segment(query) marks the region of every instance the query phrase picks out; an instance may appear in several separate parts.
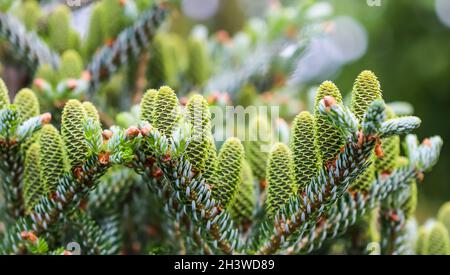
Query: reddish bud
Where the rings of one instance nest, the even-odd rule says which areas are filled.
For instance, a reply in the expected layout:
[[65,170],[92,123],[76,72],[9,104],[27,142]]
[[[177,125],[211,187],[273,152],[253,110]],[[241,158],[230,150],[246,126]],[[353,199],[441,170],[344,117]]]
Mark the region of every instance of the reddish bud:
[[157,167],[152,173],[152,175],[155,179],[159,179],[163,176],[163,172],[162,172],[161,168]]
[[126,136],[129,138],[133,138],[139,135],[140,131],[136,126],[130,126],[126,131]]
[[109,38],[105,40],[105,45],[109,47],[111,47],[113,45],[114,41],[114,39],[110,38]]
[[182,106],[186,106],[188,102],[188,99],[186,97],[182,97],[181,99],[180,97],[180,103]]
[[364,142],[364,136],[362,132],[360,130],[358,133],[358,146],[361,147],[362,147],[362,146]]
[[384,151],[383,153],[381,142],[379,143],[377,143],[375,147],[375,153],[378,158],[383,158],[384,156]]
[[389,171],[383,171],[380,173],[381,179],[386,179],[390,176],[391,172]]
[[104,153],[100,153],[98,157],[99,162],[104,165],[108,164],[109,162],[110,153],[108,152]]
[[151,132],[151,127],[147,126],[143,127],[140,129],[141,134],[144,136],[149,136]]
[[33,243],[35,243],[36,242],[38,238],[37,237],[34,233],[33,231],[28,231],[30,232],[24,231],[22,231],[20,235],[23,240],[27,240]]
[[219,43],[223,43],[223,44],[227,43],[231,41],[230,38],[230,36],[228,32],[224,30],[221,30],[217,32],[215,36],[216,36],[216,38]]
[[218,101],[218,100],[220,96],[219,92],[217,91],[213,92],[208,98],[208,104],[212,104]]
[[126,0],[119,0],[120,5],[123,7],[126,5]]
[[418,182],[423,182],[424,178],[424,173],[422,172],[418,172],[417,175],[417,179],[420,181]]
[[431,140],[427,138],[423,140],[422,144],[428,147],[431,147],[432,145],[431,141],[429,141]]
[[83,71],[81,75],[81,79],[82,79],[86,81],[90,81],[91,79],[91,73],[88,71]]
[[79,208],[85,210],[87,210],[88,206],[88,200],[86,199],[82,199],[79,204]]
[[323,99],[325,107],[329,110],[329,108],[335,105],[336,105],[336,101],[334,97],[330,96],[325,96]]
[[45,82],[42,78],[36,78],[33,82],[34,85],[40,90],[42,90],[44,88]]
[[67,250],[65,250],[60,254],[66,256],[73,255],[73,253]]
[[22,239],[26,240],[27,238],[28,240],[28,232],[26,231],[22,231],[20,235]]
[[268,184],[266,180],[262,180],[258,183],[260,184],[260,188],[263,190],[266,189]]
[[77,179],[81,179],[83,175],[83,171],[81,167],[78,167],[73,170],[74,175]]
[[74,90],[78,85],[78,81],[75,79],[68,79],[66,82],[67,87],[71,90]]
[[107,129],[106,129],[102,131],[102,135],[104,140],[108,140],[112,137],[113,133],[113,132]]
[[36,242],[38,238],[34,233],[35,232],[30,231],[28,234],[28,240],[33,243],[34,243]]
[[400,220],[398,215],[396,213],[392,213],[390,216],[391,220],[397,222]]
[[170,161],[171,159],[171,158],[170,154],[166,154],[164,157],[163,155],[162,162],[166,163]]
[[47,113],[42,114],[40,120],[42,124],[46,124],[50,123],[51,119],[52,119],[52,115],[51,114],[47,112]]

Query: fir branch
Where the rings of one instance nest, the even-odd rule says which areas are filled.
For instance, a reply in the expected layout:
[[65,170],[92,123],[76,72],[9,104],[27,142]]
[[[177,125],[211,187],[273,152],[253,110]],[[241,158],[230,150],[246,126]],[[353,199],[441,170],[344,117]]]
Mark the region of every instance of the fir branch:
[[168,139],[157,130],[152,128],[146,128],[145,124],[140,130],[142,134],[141,148],[137,156],[139,160],[137,169],[151,174],[151,166],[147,163],[157,163],[157,169],[153,171],[152,176],[166,179],[168,184],[164,190],[168,196],[166,207],[166,211],[171,212],[178,216],[184,215],[189,217],[196,226],[199,234],[207,241],[209,247],[226,254],[232,254],[236,250],[241,248],[238,231],[235,227],[230,215],[213,197],[210,189],[202,175],[197,173],[193,173],[193,167],[183,156],[187,143],[187,136],[184,128],[189,128],[188,124],[182,127],[175,133],[173,138]]
[[[376,101],[370,105],[363,122],[363,133],[357,130],[352,116],[341,108],[332,97],[326,97],[320,102],[319,111],[324,115],[338,128],[347,133],[348,141],[341,153],[337,157],[333,164],[322,169],[317,178],[307,187],[303,196],[299,197],[294,196],[286,206],[276,215],[275,219],[269,228],[275,228],[273,232],[264,232],[262,243],[259,247],[258,253],[265,254],[271,254],[282,248],[289,248],[293,243],[301,241],[305,233],[312,232],[325,216],[328,211],[345,193],[349,185],[356,177],[362,173],[367,166],[372,151],[375,145],[376,135],[380,134],[380,125],[384,118],[384,108],[381,102]],[[436,140],[429,149],[434,152],[440,143]],[[381,192],[376,196],[380,198],[385,194]],[[364,125],[372,125],[366,128]],[[374,197],[370,202],[374,203]],[[435,155],[429,158],[434,159]],[[379,191],[384,191],[382,187]]]
[[78,230],[79,237],[82,244],[83,245],[82,250],[83,254],[92,255],[111,255],[117,253],[117,247],[115,246],[117,235],[117,225],[112,227],[110,223],[106,227],[106,232],[91,218],[89,214],[83,211],[79,211],[74,214],[71,220],[75,225]]
[[19,219],[12,231],[8,233],[3,242],[2,250],[4,254],[17,253],[24,253],[24,248],[22,244],[21,232],[33,232],[38,236],[44,233],[52,227],[59,221],[61,217],[66,215],[74,210],[82,198],[86,196],[90,189],[95,188],[97,179],[104,173],[109,166],[101,163],[97,156],[93,156],[84,163],[76,172],[64,174],[59,180],[58,186],[55,192],[48,197],[44,197],[38,202],[29,216]]
[[234,66],[229,68],[225,68],[212,75],[206,84],[204,90],[207,91],[224,91],[234,95],[252,78],[266,75],[269,70],[270,70],[271,64],[280,52],[292,45],[291,43],[286,43],[277,41],[267,45],[260,46],[253,50],[251,54],[247,56],[238,66]]
[[382,124],[381,133],[381,137],[384,138],[395,135],[400,135],[404,133],[405,132],[410,132],[415,129],[419,127],[421,123],[421,121],[419,118],[411,116],[406,116],[408,117],[403,117],[391,119],[387,121]]
[[2,176],[1,182],[6,203],[7,213],[7,224],[24,215],[24,204],[22,190],[22,180],[24,164],[24,153],[21,146],[24,143],[31,137],[33,133],[39,130],[43,124],[48,122],[50,117],[49,114],[31,118],[19,125],[20,117],[16,107],[12,105],[0,110],[0,156],[3,161],[0,162],[0,172]]
[[381,243],[381,253],[384,255],[401,255],[407,252],[406,240],[407,240],[405,225],[406,227],[406,220],[405,213],[400,209],[385,209],[381,211],[380,219],[381,221],[381,234],[382,238]]
[[[342,234],[360,218],[366,213],[372,209],[380,202],[384,201],[395,194],[402,194],[390,199],[390,201],[402,205],[406,198],[405,192],[409,192],[410,181],[421,177],[423,167],[419,166],[406,166],[394,170],[389,176],[381,177],[374,182],[368,194],[346,192],[328,212],[325,218],[320,222],[318,226],[313,228],[307,236],[303,238],[294,246],[292,246],[286,250],[288,254],[303,253],[308,253],[321,247],[326,240],[333,239]],[[394,206],[394,209],[385,209],[382,217],[384,239],[382,243],[383,253],[394,254],[402,254],[406,251],[405,240],[405,226],[406,222],[402,208]],[[418,155],[418,152],[425,150],[422,154],[427,156],[428,162],[436,163],[436,158],[438,158],[442,145],[438,138],[431,146],[423,144],[410,149],[409,153],[410,157]],[[408,139],[415,139],[412,135]]]
[[27,61],[30,67],[34,69],[40,66],[40,65],[49,64],[56,69],[59,65],[59,55],[49,48],[46,43],[39,38],[34,32],[27,32],[25,27],[15,18],[8,14],[0,13],[0,36],[4,37],[11,45],[13,49]]
[[15,226],[5,237],[3,241],[2,251],[4,254],[17,253],[24,253],[26,248],[21,237],[21,232],[31,232],[38,236],[47,232],[64,217],[71,213],[78,205],[82,199],[86,197],[90,190],[94,189],[98,185],[98,180],[115,161],[122,163],[126,163],[128,159],[126,154],[122,154],[122,151],[127,151],[125,146],[133,146],[130,140],[134,136],[127,136],[118,134],[106,140],[105,150],[96,155],[92,155],[83,162],[81,166],[73,167],[72,171],[64,173],[59,179],[56,190],[47,197],[43,197],[36,205],[33,210],[29,215],[18,220]]
[[145,49],[152,39],[156,32],[156,31],[163,21],[166,15],[166,10],[161,6],[154,6],[146,12],[142,14],[138,20],[131,26],[123,30],[117,37],[115,41],[112,45],[106,45],[99,50],[95,55],[91,63],[87,66],[87,70],[90,74],[90,82],[89,89],[92,93],[102,80],[107,79],[118,70],[119,67],[128,63],[130,58],[138,56],[141,51]]
[[[297,242],[306,233],[310,231],[345,192],[350,184],[357,176],[361,174],[368,165],[369,158],[375,145],[374,137],[365,137],[361,132],[355,132],[350,135],[352,137],[338,156],[332,165],[323,168],[318,175],[305,190],[303,196],[293,196],[285,207],[275,217],[275,221],[268,221],[273,226],[274,230],[263,234],[263,238],[257,253],[262,254],[271,254],[276,252],[283,247],[287,248],[292,245],[292,242]],[[349,129],[346,117],[347,112],[336,112],[340,107],[331,98],[325,98],[320,102],[319,111],[340,129]],[[373,124],[379,119],[379,116],[368,116],[366,120],[374,119]]]
[[102,214],[102,216],[115,213],[120,207],[128,196],[136,182],[137,176],[133,171],[127,168],[118,167],[111,170],[100,179],[97,188],[90,192],[88,200],[89,211],[96,214]]

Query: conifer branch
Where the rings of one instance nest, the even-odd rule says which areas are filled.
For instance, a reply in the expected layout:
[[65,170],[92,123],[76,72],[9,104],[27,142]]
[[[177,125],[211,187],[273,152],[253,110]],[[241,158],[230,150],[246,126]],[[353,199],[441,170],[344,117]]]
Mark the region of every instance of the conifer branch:
[[137,57],[144,48],[149,44],[156,32],[156,31],[163,21],[166,15],[166,10],[161,6],[155,6],[142,14],[138,20],[131,26],[123,30],[117,37],[113,44],[103,46],[95,55],[90,63],[86,68],[90,75],[90,81],[89,88],[91,92],[99,85],[100,81],[107,79],[120,68],[119,67],[129,62],[131,57]]
[[27,32],[23,24],[9,14],[0,13],[0,36],[4,37],[10,43],[12,47],[22,58],[26,60],[29,66],[34,69],[41,65],[49,64],[56,69],[59,65],[59,55],[49,48],[46,43],[39,38],[34,32]]

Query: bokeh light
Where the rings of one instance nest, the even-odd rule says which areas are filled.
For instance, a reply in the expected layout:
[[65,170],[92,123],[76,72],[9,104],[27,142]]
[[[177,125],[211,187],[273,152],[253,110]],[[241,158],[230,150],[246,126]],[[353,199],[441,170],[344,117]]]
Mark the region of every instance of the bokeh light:
[[435,2],[435,6],[436,12],[440,21],[445,25],[448,27],[450,27],[450,0],[436,0]]
[[184,13],[185,14],[190,17],[196,20],[200,20],[201,21],[206,20],[215,15],[220,5],[219,6],[220,2],[219,0],[183,0],[182,3],[182,9]]
[[314,80],[324,80],[336,72],[343,64],[359,59],[367,51],[368,39],[366,31],[360,23],[351,17],[342,16],[337,18],[330,22],[325,27],[325,32],[323,36],[313,38],[308,48],[303,56],[299,61],[296,69],[291,80],[295,83],[305,83]]

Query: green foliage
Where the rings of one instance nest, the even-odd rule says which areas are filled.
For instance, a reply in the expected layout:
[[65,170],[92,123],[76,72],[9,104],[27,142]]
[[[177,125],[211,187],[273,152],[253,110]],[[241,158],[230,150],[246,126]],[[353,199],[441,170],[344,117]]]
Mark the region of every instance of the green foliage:
[[49,249],[48,244],[43,238],[38,238],[36,241],[32,242],[31,241],[27,243],[26,247],[30,254],[35,255],[46,255],[49,253]]
[[208,140],[211,133],[211,116],[206,99],[200,95],[194,95],[189,100],[186,107],[187,111],[187,121],[192,127],[192,135],[189,143],[186,149],[187,158],[194,167],[196,169],[201,172],[205,172],[205,162],[208,156]]
[[98,112],[96,108],[91,102],[86,101],[82,103],[82,105],[85,111],[87,118],[89,118],[93,121],[97,123],[100,123],[100,120]]
[[87,155],[88,151],[87,145],[84,139],[83,128],[83,124],[86,118],[86,113],[84,109],[82,104],[77,100],[69,100],[66,104],[63,110],[61,124],[61,133],[65,146],[67,150],[68,157],[72,168],[76,168],[82,164],[85,159]]
[[155,107],[155,103],[157,95],[158,95],[158,91],[154,89],[148,89],[141,100],[140,107],[140,120],[150,122],[148,123],[153,124],[152,115],[153,115],[153,111]]
[[450,233],[450,202],[445,202],[440,208],[438,212],[437,218],[446,228]]
[[268,121],[266,117],[262,116],[259,116],[249,123],[249,133],[256,134],[253,138],[255,140],[249,140],[244,143],[246,155],[249,164],[252,169],[253,173],[258,180],[263,181],[266,179],[266,170],[267,162],[270,150],[272,146],[273,138],[272,130]]
[[[7,62],[23,57],[31,70],[37,70],[35,83],[43,109],[51,109],[55,126],[46,125],[52,118],[47,114],[40,116],[36,97],[28,90],[19,92],[11,105],[6,87],[0,81],[0,162],[2,226],[0,254],[62,254],[58,246],[78,237],[85,254],[128,254],[154,252],[188,254],[295,254],[328,252],[328,243],[346,233],[339,243],[354,242],[379,241],[382,253],[399,254],[406,252],[406,220],[412,220],[417,202],[417,181],[436,164],[442,145],[440,137],[433,137],[419,144],[414,136],[407,136],[407,160],[400,157],[399,136],[417,128],[421,121],[415,117],[386,117],[379,82],[371,71],[361,72],[354,85],[351,107],[344,106],[338,89],[332,82],[324,82],[318,90],[313,115],[304,111],[294,118],[288,147],[278,142],[269,154],[275,139],[266,117],[258,117],[250,123],[250,132],[258,133],[256,140],[244,141],[245,150],[238,139],[232,138],[224,143],[218,155],[211,129],[211,117],[208,102],[222,106],[235,100],[246,107],[259,102],[269,105],[281,103],[291,110],[304,110],[303,102],[291,104],[285,93],[297,92],[290,85],[291,63],[296,63],[310,34],[299,29],[306,19],[301,13],[281,7],[270,11],[266,20],[252,21],[249,28],[230,39],[224,32],[204,36],[200,28],[187,40],[159,29],[168,5],[159,5],[138,15],[138,10],[154,1],[128,1],[106,0],[94,4],[87,41],[81,41],[76,31],[70,28],[70,10],[60,5],[38,24],[37,33],[28,33],[7,14],[0,14],[0,34],[9,45],[0,49],[13,49],[17,54]],[[422,254],[443,253],[440,245],[430,245],[431,241],[449,246],[442,231],[431,227],[421,248]],[[277,132],[286,144],[289,133],[288,121],[296,114],[291,111]],[[180,102],[176,95],[184,96],[194,89],[206,93],[218,91],[206,99],[198,94]],[[90,102],[80,103],[86,97],[99,104],[103,124],[111,129],[102,129],[97,108]],[[35,27],[34,11],[24,9],[22,13],[30,13],[26,27]],[[83,62],[77,52],[80,48],[86,61],[96,53],[82,75]],[[147,86],[172,85],[146,91],[139,105],[137,101]],[[360,236],[348,227],[356,225],[364,230]],[[170,4],[171,20],[177,20],[177,12]],[[375,160],[372,155],[375,148],[378,156],[384,151],[384,158]],[[123,28],[137,15],[139,19],[129,28]],[[46,43],[62,54],[61,58],[46,47]],[[60,109],[65,102],[59,136]],[[139,108],[119,113],[132,104]],[[36,7],[36,2],[27,1],[26,8]],[[4,70],[11,82],[9,63]],[[298,8],[311,7],[312,2]],[[303,40],[295,39],[298,32]],[[19,2],[15,7],[26,7]]]
[[[368,111],[369,107],[374,101],[382,99],[380,84],[377,79],[374,73],[370,71],[364,71],[359,74],[354,84],[351,101],[351,110],[359,121],[363,122],[365,113]],[[367,192],[375,180],[375,175],[376,169],[375,164],[371,164],[362,175],[359,176],[350,188],[354,190]],[[398,155],[388,156],[383,160],[396,159]],[[375,162],[377,158],[373,157],[373,162]]]
[[155,98],[154,107],[152,111],[152,118],[153,126],[157,128],[164,136],[170,137],[178,123],[180,118],[180,113],[178,99],[175,93],[171,88],[167,86],[162,86],[159,90]]
[[180,43],[174,34],[159,33],[155,36],[152,47],[151,46],[153,55],[150,57],[149,72],[153,85],[168,85],[176,88],[179,84],[179,75],[183,68],[183,59],[186,60],[186,50],[183,44],[177,45]]
[[344,143],[342,136],[338,129],[332,125],[332,123],[328,121],[327,117],[319,112],[318,107],[320,103],[325,96],[331,96],[335,99],[338,104],[342,103],[342,97],[336,85],[329,81],[326,81],[320,85],[316,95],[315,102],[315,109],[314,113],[315,123],[315,133],[317,145],[320,153],[320,158],[325,165],[333,161],[338,153],[341,147]]
[[212,136],[209,136],[207,140],[208,141],[207,146],[207,153],[206,151],[207,156],[205,162],[205,170],[204,174],[203,174],[206,181],[206,182],[212,186],[214,186],[218,184],[218,176],[217,172],[218,172],[217,150]]
[[85,51],[87,56],[92,56],[99,47],[103,44],[105,35],[102,31],[102,19],[104,11],[104,5],[101,3],[95,3],[92,12],[90,19],[88,32],[87,35],[85,47]]
[[427,238],[424,243],[425,244],[424,249],[424,255],[446,255],[450,254],[450,243],[449,234],[447,230],[443,224],[439,222],[435,222],[431,227],[428,234],[427,233]]
[[49,18],[48,24],[49,34],[49,43],[52,47],[56,51],[61,53],[67,50],[71,47],[70,42],[70,22],[71,18],[70,11],[66,5],[60,5],[52,12]]
[[[374,164],[378,173],[391,173],[398,165],[398,161],[400,153],[400,137],[396,135],[381,140],[381,147],[383,152],[383,156],[376,159]],[[395,118],[395,114],[391,107],[386,107],[386,118],[391,119]]]
[[46,189],[46,193],[51,193],[55,191],[59,183],[59,179],[65,171],[65,153],[62,139],[58,131],[54,126],[50,125],[45,125],[40,132],[39,138],[40,158],[40,165],[41,173],[40,178],[42,182]]
[[32,90],[25,88],[19,91],[16,95],[14,99],[14,104],[16,105],[19,112],[20,118],[22,122],[32,117],[38,116],[40,113],[40,109],[38,100],[36,96]]
[[252,105],[257,97],[257,91],[254,85],[248,84],[243,87],[238,95],[237,104],[238,105],[245,107]]
[[10,104],[9,93],[7,88],[3,80],[1,78],[0,80],[0,110],[6,107]]
[[110,40],[114,39],[121,30],[126,26],[127,20],[124,13],[124,8],[120,1],[114,0],[105,0],[101,2],[104,10],[102,14],[100,24],[101,22],[101,32],[104,36],[105,39],[110,39]]
[[389,137],[382,140],[382,145],[383,157],[375,159],[375,166],[377,171],[381,173],[390,173],[396,168],[397,164],[398,157],[400,154],[400,137],[396,135]]
[[292,127],[290,141],[290,148],[292,152],[293,162],[294,164],[295,180],[298,186],[299,193],[304,190],[304,189],[318,173],[321,163],[317,146],[317,142],[315,141],[314,126],[314,117],[308,112],[304,111],[297,115],[294,120]]
[[23,178],[24,186],[24,192],[25,208],[28,213],[32,210],[42,196],[46,194],[47,190],[44,183],[41,181],[40,176],[41,169],[40,164],[40,147],[38,142],[31,145],[27,151],[24,166],[24,180]]
[[417,238],[415,246],[415,251],[417,255],[425,255],[425,249],[429,231],[424,227],[420,227],[418,231]]
[[195,85],[199,86],[203,86],[211,73],[211,66],[210,61],[208,57],[204,42],[191,36],[188,41],[187,44],[189,60],[189,65],[187,75],[190,81]]
[[37,24],[42,15],[42,14],[41,10],[37,1],[33,0],[28,0],[24,2],[22,7],[17,11],[17,15],[23,22],[27,30],[31,30],[35,29],[38,24]]
[[104,232],[100,226],[86,213],[82,211],[80,211],[74,214],[73,220],[77,227],[79,231],[77,232],[79,236],[80,240],[78,241],[82,244],[81,251],[86,255],[109,255],[117,252],[114,246],[115,239],[108,233],[112,232]]
[[241,178],[242,180],[239,184],[238,190],[234,198],[229,207],[230,213],[232,217],[237,223],[245,226],[252,222],[252,218],[256,205],[256,195],[255,184],[251,168],[248,162],[244,159],[242,166],[242,174]]
[[50,64],[41,64],[43,65],[39,66],[34,76],[35,79],[43,79],[52,84],[53,85],[55,85],[58,81],[58,74],[55,72]]
[[222,146],[219,153],[217,161],[217,171],[218,181],[216,185],[212,187],[212,196],[218,200],[223,208],[227,208],[233,199],[238,189],[240,182],[242,182],[242,164],[244,156],[244,149],[239,139],[235,138],[229,138]]
[[[123,128],[127,128],[133,125],[137,125],[137,120],[135,116],[133,116],[133,114],[129,112],[122,112],[118,114],[117,115],[115,119],[117,125]],[[144,119],[143,121],[145,121]]]
[[373,72],[369,71],[364,71],[359,74],[354,84],[351,101],[351,107],[352,111],[356,116],[359,121],[362,121],[367,110],[371,103],[376,100],[382,99],[382,96],[380,84],[377,78]]
[[402,210],[404,211],[406,219],[413,218],[417,207],[418,200],[418,196],[417,183],[415,180],[411,180],[408,187],[409,191],[408,197],[405,202],[402,206]]
[[288,147],[283,144],[279,143],[274,145],[274,146],[269,157],[267,171],[268,188],[266,206],[267,213],[272,217],[286,204],[288,200],[297,189],[294,184],[293,171],[293,162],[291,153],[288,148]]
[[[352,184],[349,188],[354,191],[366,192],[369,190],[376,178],[375,173],[376,172],[374,164],[370,164],[366,169]],[[372,162],[373,162],[375,158],[373,156],[372,158]]]
[[59,78],[62,79],[67,79],[72,78],[76,79],[80,78],[82,72],[84,67],[82,59],[80,55],[76,51],[72,50],[67,50],[62,54],[61,61],[61,62],[59,70]]

